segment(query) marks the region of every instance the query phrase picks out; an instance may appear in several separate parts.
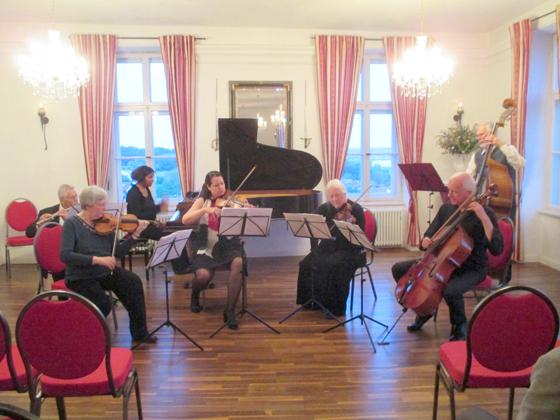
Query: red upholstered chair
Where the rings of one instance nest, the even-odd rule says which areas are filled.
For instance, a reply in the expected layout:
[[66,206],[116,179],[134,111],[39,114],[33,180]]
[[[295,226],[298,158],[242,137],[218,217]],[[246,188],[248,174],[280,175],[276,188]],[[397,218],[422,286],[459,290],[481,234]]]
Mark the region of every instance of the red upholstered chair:
[[[503,217],[498,220],[498,225],[503,238],[503,252],[497,256],[492,255],[488,250],[487,253],[489,268],[488,274],[484,280],[478,284],[474,292],[477,299],[480,295],[480,292],[487,294],[496,289],[506,286],[509,281],[508,277],[508,273],[511,269],[514,244],[514,235],[515,231],[513,223],[509,217]],[[499,283],[495,288],[493,285],[493,279],[498,279]]]
[[[5,211],[6,229],[6,239],[5,250],[6,270],[9,279],[11,276],[11,265],[9,248],[14,247],[29,246],[33,244],[33,238],[29,238],[23,234],[22,234],[29,225],[34,222],[37,216],[37,210],[31,201],[24,198],[16,198],[9,203]],[[10,234],[12,230],[14,233]]]
[[38,420],[41,419],[30,412],[15,406],[8,404],[0,403],[0,415],[4,415],[9,417],[6,419],[17,420]]
[[[26,392],[29,388],[25,368],[17,346],[11,343],[11,335],[8,323],[4,315],[0,312],[0,391],[16,391],[21,393]],[[31,376],[34,377],[34,371]]]
[[[17,344],[29,376],[32,368],[40,374],[33,382],[30,394],[32,398],[32,412],[39,416],[42,403],[48,396],[56,399],[60,419],[66,419],[64,397],[108,395],[118,398],[123,397],[123,419],[128,417],[128,401],[133,389],[135,390],[139,419],[143,418],[137,373],[133,365],[133,358],[131,350],[127,348],[112,348],[110,331],[103,315],[93,303],[76,293],[60,291],[48,291],[35,296],[22,310],[17,320],[16,329]],[[65,300],[50,299],[54,297]]]
[[440,347],[439,360],[436,371],[433,411],[433,419],[437,419],[439,384],[441,379],[447,390],[450,398],[451,418],[455,420],[455,391],[463,392],[468,388],[509,388],[509,414],[507,418],[512,419],[515,388],[529,387],[532,367],[539,357],[555,346],[559,328],[559,319],[557,311],[550,299],[538,290],[523,286],[510,286],[498,290],[488,296],[476,306],[469,324],[466,341],[447,342]]
[[[65,264],[60,258],[60,250],[62,238],[62,226],[57,223],[47,223],[42,225],[35,235],[33,244],[37,262],[41,270],[37,294],[44,291],[44,273],[53,275],[61,272],[65,270]],[[53,290],[71,291],[66,284],[64,279],[53,281],[51,288]],[[118,324],[115,307],[115,300],[111,292],[109,292],[112,304],[112,313],[114,328],[118,331]]]
[[[364,252],[364,264],[358,267],[354,275],[351,280],[351,293],[350,310],[353,311],[354,283],[355,278],[359,276],[361,282],[365,282],[365,274],[367,274],[375,300],[377,300],[377,296],[371,273],[370,266],[373,262],[373,252]],[[372,245],[374,245],[378,230],[377,222],[374,214],[369,209],[364,209],[364,215],[365,221],[364,232],[366,236],[370,241]]]

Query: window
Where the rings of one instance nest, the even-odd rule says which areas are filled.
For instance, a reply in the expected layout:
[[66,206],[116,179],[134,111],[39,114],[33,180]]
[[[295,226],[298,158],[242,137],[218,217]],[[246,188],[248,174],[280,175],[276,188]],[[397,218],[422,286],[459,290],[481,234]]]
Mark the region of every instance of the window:
[[167,196],[173,202],[181,201],[182,196],[167,100],[167,94],[164,67],[160,56],[155,54],[141,54],[132,56],[119,56],[117,60],[114,122],[113,137],[113,165],[111,191],[115,200],[120,201],[124,197],[132,182],[131,171],[139,165],[148,165],[156,170],[156,178],[152,190],[156,202]]
[[[552,145],[551,180],[551,184],[550,204],[554,206],[560,206],[560,90],[558,84],[559,71],[558,66],[558,50],[556,46],[555,48],[554,67],[555,69],[553,73],[554,81],[554,123]],[[556,41],[555,44],[557,46]]]
[[349,196],[358,197],[370,184],[371,187],[366,198],[375,199],[397,200],[401,197],[400,176],[398,168],[398,153],[391,98],[390,84],[387,66],[382,55],[366,54],[359,81],[356,111],[354,115],[347,156],[342,178],[347,188]]

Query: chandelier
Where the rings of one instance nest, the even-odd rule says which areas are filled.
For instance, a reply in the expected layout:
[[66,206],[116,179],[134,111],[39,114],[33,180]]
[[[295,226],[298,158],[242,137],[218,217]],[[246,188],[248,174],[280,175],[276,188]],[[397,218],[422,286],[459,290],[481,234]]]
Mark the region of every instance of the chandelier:
[[439,93],[443,84],[448,81],[453,72],[454,64],[453,60],[442,56],[441,50],[436,46],[429,48],[427,36],[416,36],[416,46],[405,51],[401,59],[395,64],[393,72],[393,80],[402,90],[405,96],[421,97],[428,97],[433,94]]
[[88,82],[90,77],[86,60],[82,57],[77,56],[70,45],[64,45],[60,40],[60,31],[49,31],[49,44],[45,46],[37,43],[31,43],[29,55],[19,57],[18,64],[20,77],[33,88],[33,94],[42,96],[48,99],[61,99],[71,96],[76,96],[80,87]]

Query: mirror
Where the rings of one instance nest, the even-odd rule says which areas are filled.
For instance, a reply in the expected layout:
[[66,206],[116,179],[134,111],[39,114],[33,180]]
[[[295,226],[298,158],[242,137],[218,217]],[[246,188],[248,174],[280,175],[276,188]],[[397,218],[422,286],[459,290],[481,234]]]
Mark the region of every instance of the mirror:
[[291,100],[292,82],[245,82],[231,81],[230,90],[231,118],[258,118],[258,143],[276,147],[292,148],[291,111]]

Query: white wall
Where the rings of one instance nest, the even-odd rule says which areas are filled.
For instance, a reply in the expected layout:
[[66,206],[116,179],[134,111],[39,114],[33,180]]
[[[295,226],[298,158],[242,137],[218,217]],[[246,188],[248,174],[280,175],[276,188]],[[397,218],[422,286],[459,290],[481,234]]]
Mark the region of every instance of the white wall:
[[[218,153],[211,149],[211,140],[216,137],[216,118],[229,116],[228,81],[233,80],[276,80],[293,82],[293,142],[295,148],[302,150],[304,111],[304,87],[307,80],[307,134],[314,139],[307,151],[322,160],[315,90],[313,34],[331,32],[319,30],[242,29],[238,28],[74,25],[55,25],[65,35],[72,33],[115,33],[121,36],[154,36],[173,33],[189,33],[208,38],[196,44],[198,65],[196,123],[196,184],[201,185],[205,172],[218,167]],[[31,198],[40,208],[55,203],[57,186],[65,181],[81,189],[85,184],[79,115],[75,99],[45,103],[50,121],[47,128],[49,151],[43,150],[39,119],[36,114],[40,100],[31,94],[31,90],[18,79],[14,58],[17,52],[26,52],[26,40],[30,38],[45,38],[47,27],[43,25],[3,25],[0,29],[0,83],[4,99],[0,105],[0,142],[3,158],[0,174],[5,181],[0,188],[0,208],[4,208],[13,197],[22,196]],[[450,159],[441,153],[435,142],[436,134],[451,125],[458,102],[462,102],[465,110],[463,122],[471,124],[477,121],[497,118],[501,109],[501,100],[509,95],[510,54],[507,31],[506,26],[489,34],[433,34],[445,51],[454,54],[457,64],[454,77],[443,89],[442,94],[432,97],[429,102],[423,161],[433,163],[444,179],[454,172]],[[301,255],[309,248],[306,242],[282,246],[277,242],[270,244],[275,255],[285,255],[287,249]],[[145,47],[158,48],[155,41],[127,41],[119,41],[120,50]],[[12,253],[14,263],[33,261],[30,249]],[[420,193],[420,219],[425,229],[427,194]],[[381,48],[380,42],[368,42],[365,48]],[[359,32],[365,36],[375,38],[386,34]],[[0,230],[5,231],[5,222],[0,220]]]

